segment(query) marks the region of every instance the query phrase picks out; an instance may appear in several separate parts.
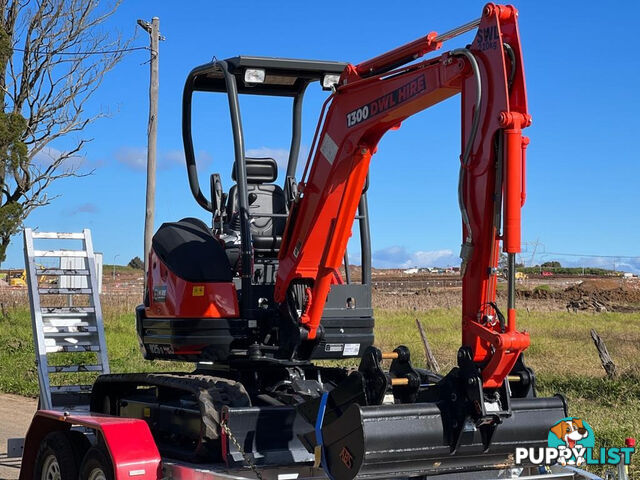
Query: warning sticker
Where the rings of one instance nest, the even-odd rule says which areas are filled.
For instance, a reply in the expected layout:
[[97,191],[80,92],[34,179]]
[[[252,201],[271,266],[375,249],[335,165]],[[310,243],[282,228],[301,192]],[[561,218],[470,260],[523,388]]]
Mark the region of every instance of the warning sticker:
[[330,164],[332,165],[338,150],[338,146],[328,134],[325,135],[320,148],[320,151]]
[[167,288],[164,284],[160,286],[154,286],[153,289],[153,301],[155,302],[164,303],[166,299],[167,293]]
[[326,344],[325,347],[325,352],[342,352],[344,347],[344,344]]
[[359,352],[360,345],[359,343],[356,343],[352,344],[345,344],[343,351],[343,356],[357,356]]
[[353,467],[353,462],[354,458],[352,454],[345,445],[340,453],[340,458],[345,466],[350,469],[354,468]]
[[204,286],[200,285],[202,286],[194,286],[192,290],[192,296],[196,297],[199,296],[204,296]]

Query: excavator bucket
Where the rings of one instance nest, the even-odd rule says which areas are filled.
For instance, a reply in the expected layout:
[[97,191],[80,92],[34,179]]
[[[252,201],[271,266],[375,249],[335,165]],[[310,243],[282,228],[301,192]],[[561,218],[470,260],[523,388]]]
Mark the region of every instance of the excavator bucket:
[[390,475],[414,476],[499,468],[514,466],[514,455],[516,447],[546,447],[549,429],[557,419],[566,417],[564,400],[559,396],[548,398],[513,399],[511,405],[512,415],[497,426],[490,444],[486,449],[480,430],[470,422],[464,426],[457,448],[453,451],[446,439],[446,431],[441,410],[436,403],[365,406],[353,404],[338,418],[321,429],[323,456],[323,465],[334,480],[346,480],[372,478],[386,478]]
[[[511,375],[513,387],[507,382],[498,390],[484,390],[476,371],[465,368],[464,351],[459,356],[460,365],[443,377],[428,371],[412,368],[408,349],[402,345],[389,354],[382,354],[376,347],[370,347],[364,354],[359,368],[329,392],[298,406],[298,412],[315,428],[300,437],[309,452],[322,453],[322,464],[329,477],[338,480],[416,476],[513,467],[516,447],[537,448],[546,447],[549,430],[557,420],[567,416],[567,402],[561,395],[545,398],[535,397],[533,372],[525,366],[522,357],[517,361],[517,373]],[[383,371],[381,363],[382,358],[395,358],[388,371]]]

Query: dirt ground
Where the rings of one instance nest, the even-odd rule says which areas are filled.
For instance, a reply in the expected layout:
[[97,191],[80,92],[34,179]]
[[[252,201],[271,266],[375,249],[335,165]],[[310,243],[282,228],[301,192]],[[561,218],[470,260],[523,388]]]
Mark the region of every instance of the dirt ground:
[[[554,311],[640,312],[640,279],[566,277],[550,279],[530,279],[518,282],[516,291],[518,308],[545,312]],[[461,300],[461,290],[459,286],[454,287],[422,286],[427,279],[417,279],[404,277],[374,284],[373,297],[374,308],[389,309],[405,309],[426,310],[434,308],[444,308],[459,307]],[[498,304],[506,302],[506,283],[498,283]]]
[[37,400],[8,394],[0,394],[0,437],[0,479],[5,480],[10,480],[17,479],[19,475],[20,463],[20,459],[11,458],[7,458],[7,440],[10,438],[24,438],[32,418],[37,406]]

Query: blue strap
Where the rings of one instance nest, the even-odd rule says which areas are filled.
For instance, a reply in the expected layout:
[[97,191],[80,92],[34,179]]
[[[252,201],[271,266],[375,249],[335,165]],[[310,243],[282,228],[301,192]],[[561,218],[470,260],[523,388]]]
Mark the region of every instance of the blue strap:
[[325,473],[330,480],[334,480],[330,472],[329,471],[325,456],[325,452],[323,440],[322,429],[323,422],[328,398],[328,393],[324,392],[321,398],[320,404],[315,425],[315,433],[316,441],[318,445],[321,449],[321,465]]

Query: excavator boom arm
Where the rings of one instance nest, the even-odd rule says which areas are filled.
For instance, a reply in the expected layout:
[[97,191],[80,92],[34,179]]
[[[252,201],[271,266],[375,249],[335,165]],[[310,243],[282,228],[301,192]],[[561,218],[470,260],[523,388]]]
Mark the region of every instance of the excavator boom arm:
[[[405,119],[450,97],[461,93],[462,145],[459,199],[463,222],[462,271],[463,279],[462,346],[471,349],[473,359],[481,368],[485,388],[500,386],[529,342],[528,334],[517,331],[515,309],[511,298],[507,318],[503,319],[495,304],[499,241],[510,256],[520,251],[520,211],[524,197],[524,149],[528,143],[520,131],[531,123],[527,110],[523,67],[517,24],[517,11],[514,7],[487,4],[480,19],[452,32],[459,33],[479,24],[475,38],[469,48],[453,50],[434,58],[407,65],[411,61],[439,48],[451,35],[431,34],[357,66],[346,66],[324,116],[318,123],[317,146],[311,153],[306,176],[300,183],[298,197],[292,207],[280,252],[275,295],[276,302],[286,303],[292,291],[305,291],[305,299],[298,299],[300,315],[298,320],[308,341],[317,338],[325,302],[332,283],[337,279],[372,157],[382,136],[390,129],[398,128]],[[293,285],[302,285],[304,289],[293,289]]]

